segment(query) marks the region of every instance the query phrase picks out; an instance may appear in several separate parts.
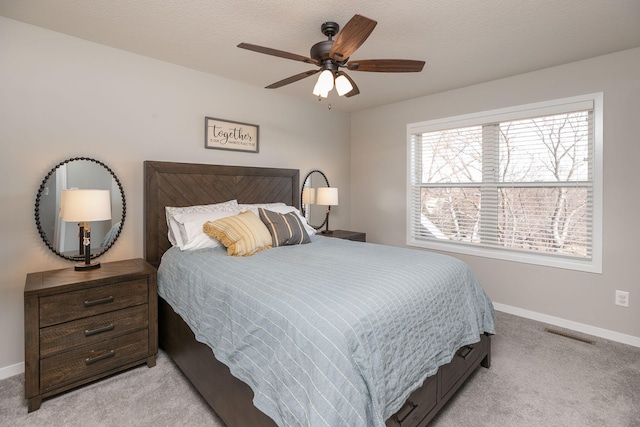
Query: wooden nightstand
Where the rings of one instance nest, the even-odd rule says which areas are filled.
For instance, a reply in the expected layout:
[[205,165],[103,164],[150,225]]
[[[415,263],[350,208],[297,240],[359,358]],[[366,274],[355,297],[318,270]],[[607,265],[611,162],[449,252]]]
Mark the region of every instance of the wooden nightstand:
[[366,233],[352,231],[342,230],[334,230],[328,234],[320,233],[320,235],[327,237],[341,238],[342,239],[355,241],[366,242]]
[[145,363],[150,367],[155,366],[158,347],[157,326],[157,298],[156,269],[142,259],[103,263],[100,269],[85,271],[76,271],[72,268],[32,273],[27,275],[24,293],[25,337],[25,396],[28,400],[28,412],[39,409],[43,399],[134,366]]

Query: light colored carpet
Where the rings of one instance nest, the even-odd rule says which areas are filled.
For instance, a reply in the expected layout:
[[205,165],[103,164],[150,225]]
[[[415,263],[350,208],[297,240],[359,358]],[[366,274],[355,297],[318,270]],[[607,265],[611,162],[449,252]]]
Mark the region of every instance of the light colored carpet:
[[[492,369],[479,368],[439,416],[430,425],[434,427],[484,426],[567,426],[574,427],[600,426],[640,427],[640,349],[597,338],[576,334],[596,341],[592,345],[544,332],[545,324],[498,312],[498,334],[493,337]],[[157,366],[151,369],[142,366],[73,391],[45,400],[39,410],[29,414],[23,396],[23,374],[0,381],[0,426],[206,426],[223,427],[221,423],[165,354],[160,351]]]
[[[484,426],[552,427],[640,427],[640,348],[630,346],[570,331],[508,314],[498,312],[497,335],[492,338],[492,369],[478,369],[471,379],[431,424],[435,427]],[[595,341],[593,345],[545,332],[545,327]]]
[[44,400],[39,410],[29,413],[24,398],[24,375],[22,374],[0,381],[0,425],[20,427],[52,427],[63,426],[67,427],[122,426],[208,426],[223,427],[223,424],[163,351],[158,354],[156,367],[150,368],[143,365],[83,387]]

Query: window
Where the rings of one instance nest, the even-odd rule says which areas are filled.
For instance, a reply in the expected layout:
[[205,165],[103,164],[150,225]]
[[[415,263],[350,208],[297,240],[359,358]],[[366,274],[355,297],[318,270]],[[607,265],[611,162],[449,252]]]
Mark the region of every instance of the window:
[[413,124],[408,125],[408,245],[529,263],[601,273],[602,217],[602,93]]

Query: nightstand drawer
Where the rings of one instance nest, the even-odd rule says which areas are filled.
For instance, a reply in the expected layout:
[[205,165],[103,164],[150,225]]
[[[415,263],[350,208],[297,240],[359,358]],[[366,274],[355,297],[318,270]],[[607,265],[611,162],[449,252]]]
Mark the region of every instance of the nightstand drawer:
[[146,303],[148,299],[148,285],[146,279],[123,282],[71,292],[42,297],[39,304],[40,328],[64,322]]
[[147,304],[121,310],[115,311],[49,327],[43,328],[40,333],[40,357],[47,357],[65,351],[69,351],[81,346],[88,345],[148,327],[149,321]]
[[148,355],[148,330],[143,330],[107,341],[103,341],[91,346],[87,346],[73,351],[42,359],[40,363],[40,386],[43,392],[50,388],[55,387],[97,374],[123,365],[127,363],[145,359]]

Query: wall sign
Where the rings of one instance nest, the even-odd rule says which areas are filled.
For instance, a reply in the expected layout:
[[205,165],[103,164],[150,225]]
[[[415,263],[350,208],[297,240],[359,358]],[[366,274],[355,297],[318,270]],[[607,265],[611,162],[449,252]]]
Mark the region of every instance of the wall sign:
[[205,148],[214,149],[218,149],[258,153],[258,148],[259,126],[251,124],[205,117]]

